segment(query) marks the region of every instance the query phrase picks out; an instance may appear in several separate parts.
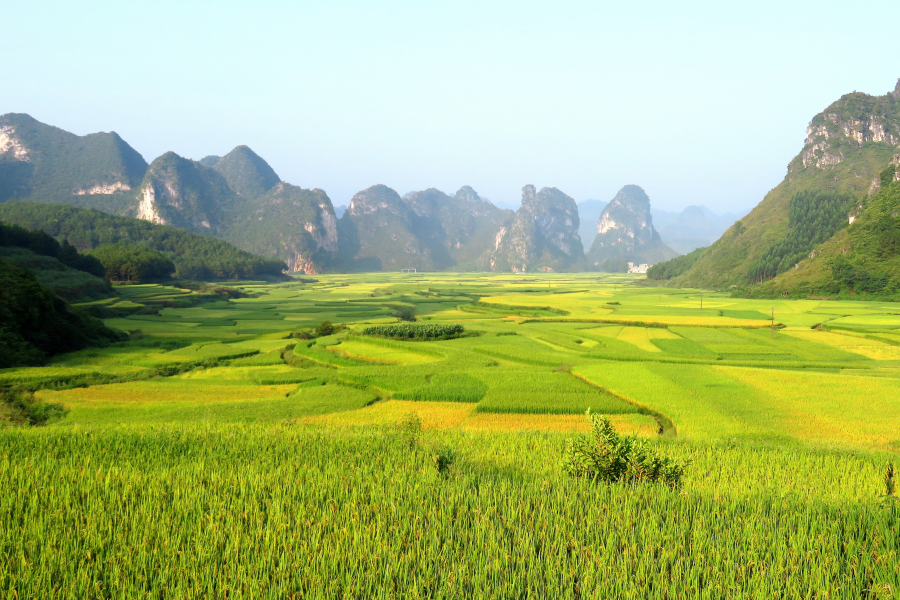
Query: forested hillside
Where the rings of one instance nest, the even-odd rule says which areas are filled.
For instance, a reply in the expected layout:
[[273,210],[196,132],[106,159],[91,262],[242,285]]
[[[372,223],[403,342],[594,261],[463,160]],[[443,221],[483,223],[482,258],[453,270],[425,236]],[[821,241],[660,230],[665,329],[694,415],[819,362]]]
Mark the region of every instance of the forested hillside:
[[94,345],[104,345],[123,338],[124,334],[106,327],[98,319],[70,310],[68,304],[38,282],[34,275],[22,269],[16,268],[0,256],[0,368],[22,365],[37,365],[48,357]]
[[894,91],[880,97],[855,92],[844,96],[811,120],[804,147],[789,165],[785,179],[765,197],[757,207],[735,224],[699,258],[691,268],[670,280],[670,285],[721,288],[734,286],[742,288],[778,275],[793,267],[802,255],[850,222],[849,207],[877,191],[881,175],[900,145],[900,81]]
[[835,235],[809,252],[791,268],[786,270],[774,279],[744,291],[745,295],[761,297],[788,295],[793,296],[842,294],[846,296],[896,298],[900,291],[900,155],[879,175],[878,191],[853,208],[853,223],[843,228]]
[[21,227],[0,222],[0,255],[13,266],[27,271],[36,277],[40,284],[69,302],[81,302],[108,297],[112,291],[110,283],[104,278],[105,274],[104,266],[97,258],[80,253],[65,240],[61,243],[41,230],[29,231]]
[[176,278],[200,280],[243,279],[265,277],[281,277],[285,266],[282,262],[261,257],[239,249],[222,240],[189,232],[173,227],[154,224],[134,218],[116,216],[89,209],[84,209],[66,205],[23,202],[0,203],[0,220],[29,229],[38,229],[57,239],[63,240],[80,250],[88,250],[111,244],[122,244],[128,246],[140,246],[163,254],[174,263]]

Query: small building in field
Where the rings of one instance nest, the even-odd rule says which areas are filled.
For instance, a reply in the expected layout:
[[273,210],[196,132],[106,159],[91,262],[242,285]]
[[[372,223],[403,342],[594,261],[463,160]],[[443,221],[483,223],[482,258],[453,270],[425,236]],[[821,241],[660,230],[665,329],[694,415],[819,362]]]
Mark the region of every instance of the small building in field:
[[646,274],[651,265],[645,263],[641,264],[636,264],[632,262],[628,262],[628,273],[633,273]]

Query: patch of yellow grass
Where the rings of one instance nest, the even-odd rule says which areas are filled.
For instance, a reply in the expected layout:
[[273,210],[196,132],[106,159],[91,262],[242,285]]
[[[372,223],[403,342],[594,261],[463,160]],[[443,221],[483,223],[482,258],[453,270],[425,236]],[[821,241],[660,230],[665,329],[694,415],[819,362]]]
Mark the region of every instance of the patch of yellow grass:
[[37,395],[41,400],[60,403],[65,406],[106,404],[131,406],[167,402],[204,403],[202,402],[216,403],[282,396],[286,395],[296,388],[296,384],[259,386],[254,384],[242,385],[228,384],[220,385],[202,380],[171,379],[143,381],[104,385],[58,391],[42,390]]
[[716,366],[714,368],[759,390],[762,402],[771,406],[771,412],[776,416],[778,428],[799,438],[812,441],[852,445],[858,447],[886,449],[899,437],[900,426],[897,417],[900,413],[900,397],[897,379],[859,376],[756,369]]
[[631,344],[642,350],[649,352],[661,352],[661,350],[650,342],[650,338],[648,334],[648,329],[643,327],[623,327],[620,333],[618,334],[617,339]]
[[891,345],[873,340],[855,336],[807,329],[800,330],[786,330],[782,333],[807,341],[822,343],[877,360],[900,360],[900,347]]
[[[463,422],[460,428],[464,430],[481,431],[549,431],[586,433],[590,431],[590,424],[585,415],[554,415],[474,413]],[[634,433],[643,436],[655,436],[659,426],[654,419],[645,415],[610,415],[609,417],[618,432],[629,434]]]
[[475,404],[452,402],[426,402],[395,400],[388,400],[357,410],[302,418],[302,422],[327,424],[337,426],[357,426],[390,425],[395,424],[411,413],[417,414],[424,429],[444,429],[459,426],[474,410]]
[[584,331],[594,334],[602,336],[611,338],[615,338],[619,335],[623,328],[622,326],[617,326],[604,326],[593,328],[587,329]]
[[[449,429],[454,428],[470,431],[530,431],[589,432],[590,428],[587,418],[583,415],[496,414],[474,412],[475,404],[447,402],[426,402],[395,400],[387,400],[358,410],[300,418],[300,422],[334,426],[387,426],[396,424],[410,414],[418,415],[424,429]],[[655,436],[659,425],[650,416],[635,415],[611,415],[610,418],[617,430],[623,433],[636,433],[643,436]]]
[[659,328],[647,328],[648,339],[681,339],[681,337],[673,332],[667,329]]

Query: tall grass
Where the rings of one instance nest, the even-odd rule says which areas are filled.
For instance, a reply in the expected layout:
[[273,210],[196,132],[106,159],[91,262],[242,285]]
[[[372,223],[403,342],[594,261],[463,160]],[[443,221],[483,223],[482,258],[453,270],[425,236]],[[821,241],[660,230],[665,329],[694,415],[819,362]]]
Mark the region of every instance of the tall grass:
[[[876,458],[721,447],[711,451],[687,445],[667,445],[666,453],[693,459],[683,492],[643,485],[597,485],[568,478],[557,468],[564,438],[550,435],[479,435],[426,433],[425,445],[453,448],[456,462],[446,478],[440,476],[426,453],[411,452],[394,433],[379,428],[351,432],[283,427],[182,427],[138,429],[21,431],[0,433],[0,557],[0,587],[11,597],[103,598],[110,597],[250,598],[315,597],[516,597],[717,598],[753,595],[761,597],[890,597],[900,587],[898,508],[876,502],[884,467]],[[771,476],[794,480],[794,493],[769,487]]]

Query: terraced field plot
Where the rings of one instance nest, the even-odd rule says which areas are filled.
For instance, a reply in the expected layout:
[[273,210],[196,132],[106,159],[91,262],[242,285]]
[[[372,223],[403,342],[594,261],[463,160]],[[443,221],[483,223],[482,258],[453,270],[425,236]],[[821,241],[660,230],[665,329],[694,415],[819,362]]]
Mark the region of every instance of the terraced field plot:
[[[0,385],[28,385],[43,400],[67,407],[67,416],[41,429],[0,431],[0,482],[13,493],[0,498],[0,555],[12,557],[0,571],[0,587],[30,598],[55,585],[81,591],[109,586],[112,595],[225,595],[221,578],[242,582],[227,594],[242,597],[321,591],[323,597],[376,596],[386,590],[464,597],[475,595],[556,597],[572,587],[575,572],[582,597],[731,597],[751,588],[766,597],[887,597],[900,587],[897,511],[882,503],[884,467],[900,453],[900,324],[894,307],[880,303],[739,300],[722,293],[698,291],[641,287],[633,277],[596,275],[358,274],[318,276],[313,283],[238,283],[246,298],[196,303],[192,292],[163,286],[125,286],[110,304],[136,312],[106,322],[133,334],[127,343],[60,356],[45,367],[0,370]],[[566,478],[558,465],[567,438],[587,431],[586,410],[609,415],[617,430],[646,437],[662,452],[691,461],[682,492],[636,486],[606,486]],[[463,324],[465,336],[431,341],[390,339],[361,333],[370,324],[393,323],[400,308],[412,307],[420,324]],[[423,427],[411,449],[402,438],[399,424],[415,414]],[[448,446],[456,459],[449,476],[438,476],[433,457]],[[103,557],[72,563],[21,557],[58,555]],[[347,327],[315,339],[315,329],[324,319]],[[109,579],[110,571],[145,576]],[[175,564],[165,577],[154,565]],[[121,503],[141,491],[142,503]],[[112,545],[98,531],[116,531]]]

